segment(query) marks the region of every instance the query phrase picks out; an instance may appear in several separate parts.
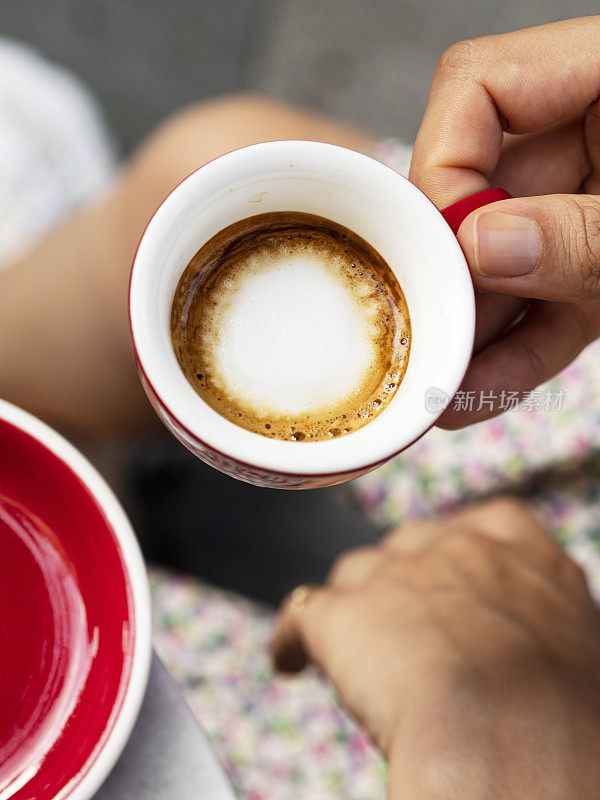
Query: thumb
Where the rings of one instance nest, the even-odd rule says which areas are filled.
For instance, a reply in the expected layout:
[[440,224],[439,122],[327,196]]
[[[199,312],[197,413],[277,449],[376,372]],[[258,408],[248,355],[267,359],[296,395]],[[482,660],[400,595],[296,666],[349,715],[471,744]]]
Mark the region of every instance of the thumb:
[[526,297],[559,301],[573,301],[600,298],[600,197],[593,195],[547,195],[500,201],[473,212],[462,224],[457,235],[471,269],[474,282],[479,288]]

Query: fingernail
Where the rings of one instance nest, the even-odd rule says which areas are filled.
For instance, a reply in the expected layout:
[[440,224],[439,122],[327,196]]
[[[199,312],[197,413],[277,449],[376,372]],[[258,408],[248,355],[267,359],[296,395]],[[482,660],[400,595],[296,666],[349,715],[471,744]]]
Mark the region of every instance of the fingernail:
[[490,277],[514,277],[528,274],[535,268],[540,252],[540,240],[537,227],[534,222],[527,218],[500,212],[484,212],[477,217],[475,235],[475,253],[476,267],[481,274]]

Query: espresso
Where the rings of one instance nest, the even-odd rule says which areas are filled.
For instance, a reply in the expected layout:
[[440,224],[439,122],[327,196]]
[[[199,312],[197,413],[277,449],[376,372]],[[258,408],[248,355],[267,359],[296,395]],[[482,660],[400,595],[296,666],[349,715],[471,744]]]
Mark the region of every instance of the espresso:
[[229,226],[208,241],[194,256],[182,274],[174,295],[171,313],[171,335],[175,353],[184,374],[199,396],[223,417],[244,428],[267,437],[286,441],[309,442],[329,440],[359,429],[384,410],[396,392],[407,368],[411,337],[409,313],[403,293],[391,268],[373,247],[351,230],[327,219],[306,213],[282,211],[254,216]]

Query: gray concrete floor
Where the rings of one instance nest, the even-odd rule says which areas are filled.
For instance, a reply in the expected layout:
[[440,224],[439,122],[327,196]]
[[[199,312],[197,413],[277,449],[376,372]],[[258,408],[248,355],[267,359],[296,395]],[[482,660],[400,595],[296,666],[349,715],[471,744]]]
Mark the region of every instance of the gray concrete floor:
[[414,137],[426,102],[427,88],[438,56],[448,44],[466,37],[502,32],[559,19],[595,13],[599,7],[585,0],[355,0],[43,0],[1,0],[0,5],[0,34],[29,42],[51,58],[72,68],[95,90],[104,105],[109,121],[127,150],[166,113],[192,101],[225,92],[254,90],[318,108],[372,128],[410,140]]

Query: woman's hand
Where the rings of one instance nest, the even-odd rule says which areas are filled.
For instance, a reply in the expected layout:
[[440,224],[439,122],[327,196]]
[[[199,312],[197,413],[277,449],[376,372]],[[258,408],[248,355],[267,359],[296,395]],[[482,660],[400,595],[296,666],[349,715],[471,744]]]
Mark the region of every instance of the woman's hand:
[[[490,186],[502,186],[518,199],[497,202],[472,213],[457,232],[479,293],[476,353],[462,387],[466,391],[528,391],[559,372],[588,344],[600,335],[600,174],[600,17],[588,17],[455,44],[444,53],[436,69],[424,118],[415,146],[410,178],[440,208]],[[448,409],[441,421],[445,427],[458,427],[492,415],[487,404],[482,410],[467,412]]]
[[585,800],[599,796],[600,776],[600,621],[580,569],[560,551],[525,507],[511,500],[499,500],[440,519],[410,524],[392,533],[380,546],[350,551],[337,562],[326,586],[295,595],[282,608],[273,643],[274,664],[284,671],[298,671],[309,659],[317,663],[331,679],[350,709],[363,724],[389,760],[389,800]]

